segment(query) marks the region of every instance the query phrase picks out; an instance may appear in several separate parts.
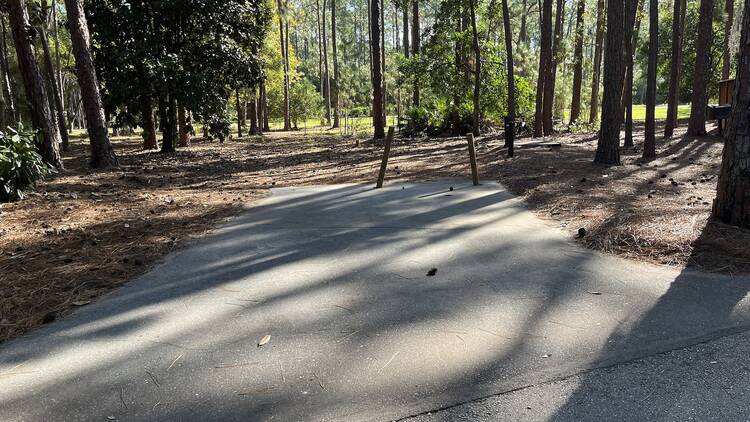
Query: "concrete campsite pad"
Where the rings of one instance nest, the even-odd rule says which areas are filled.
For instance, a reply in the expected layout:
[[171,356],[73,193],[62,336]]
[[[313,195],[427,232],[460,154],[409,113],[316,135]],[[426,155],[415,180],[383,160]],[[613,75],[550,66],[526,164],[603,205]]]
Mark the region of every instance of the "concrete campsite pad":
[[460,180],[412,184],[392,183],[380,191],[361,184],[275,189],[270,197],[142,277],[77,312],[25,337],[0,345],[0,420],[293,420],[386,421],[691,344],[750,328],[749,280],[640,264],[582,249],[563,232],[538,219],[500,185],[490,182],[477,187]]

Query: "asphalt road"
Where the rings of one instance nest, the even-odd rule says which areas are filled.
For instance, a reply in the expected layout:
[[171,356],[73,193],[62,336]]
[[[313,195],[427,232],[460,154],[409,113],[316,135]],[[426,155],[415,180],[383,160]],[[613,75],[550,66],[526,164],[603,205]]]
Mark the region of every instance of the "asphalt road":
[[[423,184],[393,184],[381,190],[359,185],[277,189],[268,199],[137,280],[72,315],[20,339],[0,345],[0,420],[97,420],[388,421],[489,396],[501,401],[518,395],[502,393],[538,384],[549,394],[549,411],[528,414],[530,419],[565,418],[598,399],[588,393],[605,367],[741,332],[750,328],[750,280],[701,274],[640,264],[582,249],[568,240],[568,235],[538,220],[497,183],[474,187],[464,182],[443,181]],[[550,388],[549,380],[561,380],[561,389]],[[496,413],[487,420],[504,420],[506,415]],[[667,382],[652,375],[645,383]]]

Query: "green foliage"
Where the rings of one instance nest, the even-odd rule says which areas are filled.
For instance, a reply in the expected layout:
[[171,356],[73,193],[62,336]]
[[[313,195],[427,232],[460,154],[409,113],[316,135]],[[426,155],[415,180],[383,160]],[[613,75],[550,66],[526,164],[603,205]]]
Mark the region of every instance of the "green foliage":
[[443,128],[442,119],[442,114],[437,108],[431,107],[412,107],[406,111],[407,125],[404,130],[404,133],[411,135],[416,135],[425,132],[429,134],[433,134],[441,132]]
[[315,117],[322,117],[322,111],[323,103],[321,97],[316,91],[314,86],[306,78],[301,78],[294,81],[290,88],[290,117],[295,128],[298,128],[299,122],[305,122],[308,118]]
[[22,199],[26,191],[32,189],[38,180],[47,175],[52,170],[43,161],[41,155],[37,152],[35,144],[35,134],[31,132],[12,133],[0,133],[0,203]]
[[[93,0],[86,3],[93,41],[93,49],[106,109],[110,113],[141,115],[143,100],[154,103],[157,98],[176,97],[178,103],[199,120],[212,123],[209,127],[222,128],[228,120],[226,109],[231,92],[237,88],[255,85],[262,76],[261,69],[260,52],[270,18],[270,9],[265,0],[185,0],[163,1],[133,0]],[[216,136],[223,135],[221,128]],[[125,122],[132,119],[120,118]]]

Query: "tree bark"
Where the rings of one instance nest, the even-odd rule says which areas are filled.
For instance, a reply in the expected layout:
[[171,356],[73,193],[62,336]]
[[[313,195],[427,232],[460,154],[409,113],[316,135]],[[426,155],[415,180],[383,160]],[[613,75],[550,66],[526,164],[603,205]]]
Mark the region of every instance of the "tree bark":
[[474,76],[473,105],[473,134],[478,137],[480,133],[481,117],[481,105],[480,101],[481,87],[481,51],[476,19],[476,12],[474,0],[469,0],[473,43],[475,63]]
[[403,10],[403,46],[404,55],[407,59],[410,57],[409,26],[409,8],[410,4],[408,0],[404,1],[402,6]]
[[2,52],[0,59],[2,59],[3,85],[4,95],[7,99],[7,106],[8,112],[6,117],[6,121],[16,123],[18,119],[16,108],[15,106],[14,91],[11,79],[10,69],[8,59],[7,38],[7,34],[4,17],[0,16],[0,24],[2,28],[2,39],[0,45]]
[[238,136],[240,139],[243,135],[244,114],[242,108],[240,91],[235,89],[235,105],[237,117],[237,130]]
[[546,80],[544,84],[543,115],[543,130],[545,135],[549,136],[554,133],[553,115],[555,90],[557,71],[557,66],[559,57],[564,19],[565,0],[557,0],[555,24],[554,29],[554,37],[551,55],[549,61],[549,66],[546,73]]
[[334,109],[333,114],[333,121],[332,128],[340,128],[340,112],[339,89],[339,72],[337,48],[336,16],[336,0],[331,0],[331,25],[332,47],[333,61],[334,75],[332,87],[332,93]]
[[142,115],[144,127],[143,128],[143,134],[144,142],[143,146],[144,150],[158,149],[156,133],[156,128],[151,96],[143,95],[141,101]]
[[57,7],[57,0],[52,0],[53,37],[55,42],[55,58],[57,82],[60,91],[63,113],[67,127],[67,116],[65,112],[64,99],[65,101],[64,94],[65,89],[63,75],[61,64],[60,43],[58,26]]
[[161,153],[170,153],[175,151],[178,139],[177,116],[177,103],[175,97],[171,94],[160,96],[160,102],[159,106],[160,112],[160,123],[162,134],[162,140]]
[[[46,31],[40,27],[41,38],[41,42],[43,50],[44,69],[46,76],[48,91],[48,98],[50,101],[50,108],[51,112],[55,113],[55,120],[59,128],[62,144],[62,150],[67,152],[69,145],[69,140],[67,130],[66,121],[64,117],[64,111],[59,89],[56,81],[56,77],[51,57]],[[49,96],[51,93],[51,99]]]
[[601,68],[603,53],[603,47],[606,19],[605,0],[598,0],[597,5],[597,20],[595,40],[595,49],[593,67],[594,65],[591,90],[589,117],[589,124],[596,122],[598,118],[599,100],[599,90],[601,79]]
[[387,125],[387,90],[386,65],[385,42],[385,0],[381,5],[380,13],[381,13],[380,19],[381,29],[381,62],[383,77],[383,119],[384,125]]
[[708,101],[708,94],[707,87],[710,77],[710,52],[713,35],[712,28],[713,12],[714,0],[701,0],[700,7],[700,15],[698,27],[698,33],[696,41],[696,61],[693,76],[693,89],[691,105],[691,113],[688,125],[687,134],[693,136],[698,136],[706,134],[706,116],[705,114]]
[[14,39],[20,72],[23,80],[26,96],[30,106],[33,128],[39,131],[38,137],[40,146],[40,153],[46,163],[62,170],[63,166],[59,150],[60,138],[59,130],[49,106],[49,102],[42,77],[38,66],[32,40],[34,30],[31,26],[25,0],[8,0],[10,23]]
[[[419,0],[412,0],[412,24],[411,39],[412,55],[417,57],[420,53],[421,45],[421,35],[419,13]],[[414,82],[412,103],[414,107],[420,107],[420,97],[419,82],[418,78],[415,78]]]
[[680,83],[682,68],[682,62],[683,54],[682,50],[684,29],[684,19],[686,12],[686,0],[674,0],[673,13],[672,34],[671,57],[669,84],[669,89],[667,101],[667,118],[665,124],[665,130],[664,134],[665,138],[671,138],[674,134],[674,130],[678,124],[678,111],[680,92]]
[[622,102],[623,78],[625,67],[625,58],[623,53],[624,37],[628,34],[626,10],[624,2],[620,1],[610,1],[607,12],[607,30],[604,72],[604,89],[602,105],[602,116],[595,159],[596,163],[607,165],[618,165],[620,161],[619,145],[620,141],[620,133],[623,117]]
[[583,63],[583,45],[585,4],[585,0],[578,0],[577,9],[576,31],[575,38],[574,65],[573,88],[570,116],[570,124],[574,124],[579,120],[580,116],[581,91],[582,87]]
[[543,0],[543,5],[540,11],[541,20],[540,25],[541,36],[540,49],[540,54],[537,83],[534,131],[534,137],[540,137],[544,135],[544,118],[543,116],[546,87],[545,87],[551,67],[552,57],[552,0]]
[[189,147],[191,142],[191,138],[189,118],[184,107],[180,105],[178,108],[178,120],[179,134],[178,147]]
[[267,99],[267,92],[265,83],[265,79],[262,79],[260,86],[260,105],[259,109],[261,110],[262,118],[262,131],[270,131],[269,117]]
[[382,61],[380,44],[381,40],[380,9],[382,0],[370,0],[370,29],[371,37],[370,41],[372,60],[372,69],[373,107],[372,114],[374,130],[374,139],[381,139],[385,137],[385,123],[383,117],[383,84]]
[[316,21],[318,52],[318,68],[319,84],[320,94],[324,104],[326,100],[326,95],[325,84],[324,80],[325,76],[323,72],[323,43],[321,23],[321,13],[320,0],[316,0]]
[[725,0],[725,8],[726,18],[723,44],[722,71],[722,79],[726,80],[730,78],[731,70],[731,61],[732,57],[729,44],[734,18],[734,0]]
[[[283,105],[284,123],[283,131],[287,131],[291,130],[291,123],[289,109],[289,86],[290,82],[289,77],[288,54],[286,47],[284,24],[284,10],[282,4],[282,0],[277,0],[278,17],[279,23],[280,47],[282,54],[282,63],[284,75],[283,87],[284,91],[284,101]],[[288,38],[288,33],[286,35]]]
[[[47,75],[48,85],[52,94],[53,101],[50,107],[56,112],[57,118],[57,122],[62,142],[62,150],[67,151],[69,147],[69,141],[64,109],[60,89],[58,85],[53,64],[46,30],[41,24],[39,28],[41,36],[41,43],[43,48],[44,68]],[[42,1],[42,10],[47,9],[46,1]]]
[[513,53],[512,40],[512,35],[507,0],[502,0],[502,4],[504,20],[504,29],[507,64],[508,102],[507,106],[508,110],[506,128],[510,133],[506,132],[505,137],[506,141],[507,153],[509,157],[514,157],[515,118],[516,112],[515,108],[516,102]]
[[624,147],[631,147],[634,145],[633,138],[633,118],[632,109],[633,97],[632,95],[634,79],[634,59],[636,44],[640,26],[640,16],[638,13],[641,7],[641,0],[630,0],[630,7],[632,8],[628,17],[628,25],[629,33],[625,40],[626,67],[625,80],[625,87],[623,95],[623,106],[626,112],[625,119],[625,136]]
[[326,20],[327,0],[323,0],[322,17],[322,31],[323,53],[324,81],[324,91],[326,115],[326,122],[329,126],[331,123],[331,80],[329,70],[328,47],[327,49],[328,42],[326,28],[327,30]]
[[119,165],[118,161],[110,142],[105,122],[103,108],[94,64],[90,49],[90,38],[82,0],[65,0],[68,22],[76,65],[76,73],[82,97],[91,149],[91,166],[95,168],[105,168]]
[[258,111],[256,105],[257,97],[255,88],[253,88],[250,93],[246,106],[248,116],[250,123],[250,135],[258,135],[258,130],[259,126],[258,121]]
[[523,0],[522,7],[521,22],[519,32],[519,43],[525,43],[528,41],[527,18],[527,6],[528,0]]
[[658,49],[659,45],[658,40],[658,0],[650,0],[649,23],[649,53],[647,77],[646,108],[646,117],[644,141],[643,158],[647,160],[656,158],[655,143],[655,117],[656,95],[657,73]]
[[736,73],[736,80],[732,114],[728,125],[723,153],[721,170],[718,181],[717,194],[713,205],[712,216],[726,223],[743,227],[750,228],[750,0],[745,0],[745,4],[740,45],[740,49]]

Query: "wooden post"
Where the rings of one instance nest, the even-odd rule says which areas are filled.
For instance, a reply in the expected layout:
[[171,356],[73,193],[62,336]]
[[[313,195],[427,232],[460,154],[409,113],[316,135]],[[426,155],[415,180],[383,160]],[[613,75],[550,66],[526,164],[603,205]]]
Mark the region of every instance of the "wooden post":
[[379,174],[376,186],[376,188],[382,188],[385,176],[388,161],[392,142],[394,137],[394,126],[389,126],[387,134],[385,144],[384,153]]
[[474,186],[478,186],[479,184],[478,170],[477,167],[475,145],[475,140],[474,135],[471,133],[467,135],[467,139],[469,148],[470,161],[472,174],[472,178]]

